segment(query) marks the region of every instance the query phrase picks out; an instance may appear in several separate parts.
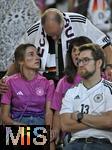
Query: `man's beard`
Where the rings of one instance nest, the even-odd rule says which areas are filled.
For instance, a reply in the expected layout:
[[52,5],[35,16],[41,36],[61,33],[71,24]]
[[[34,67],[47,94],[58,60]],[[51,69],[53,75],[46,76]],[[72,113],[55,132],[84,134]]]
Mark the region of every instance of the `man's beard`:
[[88,71],[87,71],[84,73],[79,72],[80,76],[84,79],[88,79],[93,76],[96,71],[95,68],[94,70],[90,72]]

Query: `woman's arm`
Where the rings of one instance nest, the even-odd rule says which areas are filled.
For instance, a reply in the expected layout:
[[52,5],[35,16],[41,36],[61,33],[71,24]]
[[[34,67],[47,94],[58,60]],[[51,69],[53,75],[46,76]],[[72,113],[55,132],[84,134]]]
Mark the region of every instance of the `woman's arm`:
[[1,104],[1,116],[3,123],[4,124],[13,125],[13,121],[10,116],[10,105],[5,104]]
[[50,125],[50,128],[52,128],[53,118],[53,111],[51,109],[51,101],[47,101],[46,103],[46,107],[45,120],[46,125]]
[[1,117],[3,124],[8,125],[24,125],[22,123],[18,122],[15,121],[11,119],[10,114],[10,105],[5,104],[1,104]]

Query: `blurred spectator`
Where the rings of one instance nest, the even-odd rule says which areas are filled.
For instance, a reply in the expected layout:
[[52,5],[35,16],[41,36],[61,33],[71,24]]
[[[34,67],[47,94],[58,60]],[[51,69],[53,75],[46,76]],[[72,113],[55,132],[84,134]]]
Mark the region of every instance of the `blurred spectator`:
[[107,0],[110,7],[111,13],[111,18],[110,16],[111,20],[110,18],[111,24],[111,29],[108,33],[107,31],[107,34],[110,38],[112,43],[112,0]]
[[84,1],[80,0],[68,0],[68,11],[69,11],[82,14],[83,15],[88,17],[92,22],[94,24],[101,30],[105,32],[108,32],[111,28],[111,15],[112,1],[108,0],[82,0]]
[[110,16],[111,19],[111,23],[112,21],[112,0],[107,0],[108,4],[110,6],[111,14],[111,18]]
[[111,23],[112,21],[112,0],[110,3],[111,15]]
[[37,5],[41,12],[42,14],[44,12],[45,8],[45,0],[35,0],[36,5]]
[[68,11],[82,14],[82,15],[87,16],[88,0],[82,0],[84,1],[80,0],[68,0]]
[[67,4],[68,4],[67,0],[35,0],[35,1],[37,5],[41,11],[41,14],[44,13],[45,10],[51,8],[56,8],[62,11],[67,11]]
[[41,11],[42,14],[46,9],[51,8],[55,8],[56,6],[56,0],[35,0],[35,1],[37,5]]
[[104,73],[105,77],[105,79],[110,80],[108,81],[112,81],[111,75],[112,69],[112,64],[107,64],[109,65],[106,65]]
[[68,10],[68,0],[56,0],[56,8],[60,10],[60,11],[67,12]]
[[111,23],[110,19],[111,15],[110,7],[107,1],[105,0],[91,0],[90,2],[89,0],[88,11],[87,15],[88,17],[93,23],[95,25],[101,30],[104,32],[108,32],[111,28]]

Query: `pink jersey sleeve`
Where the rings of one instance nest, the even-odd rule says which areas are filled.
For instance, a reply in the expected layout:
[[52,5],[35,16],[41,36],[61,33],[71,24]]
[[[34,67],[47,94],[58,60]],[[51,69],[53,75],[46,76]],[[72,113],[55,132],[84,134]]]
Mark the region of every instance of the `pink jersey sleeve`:
[[51,108],[55,110],[60,111],[62,102],[62,99],[64,95],[63,94],[63,80],[61,79],[58,83],[56,89],[54,93],[53,100],[51,106]]
[[54,81],[52,80],[48,80],[46,83],[48,87],[47,92],[47,101],[52,101],[53,99],[54,92],[55,90]]

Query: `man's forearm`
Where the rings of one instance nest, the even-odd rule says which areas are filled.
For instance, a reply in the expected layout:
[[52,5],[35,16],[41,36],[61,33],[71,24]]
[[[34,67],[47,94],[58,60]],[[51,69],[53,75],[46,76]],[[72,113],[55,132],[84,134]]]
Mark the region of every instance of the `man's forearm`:
[[82,120],[82,124],[83,123],[91,127],[101,129],[112,129],[112,112],[108,113],[109,112],[105,113],[104,113],[100,115],[95,116],[90,114],[84,114],[84,116]]
[[90,128],[89,126],[81,123],[78,123],[75,118],[71,117],[67,114],[62,114],[61,117],[61,127],[63,131],[70,132],[75,132]]

